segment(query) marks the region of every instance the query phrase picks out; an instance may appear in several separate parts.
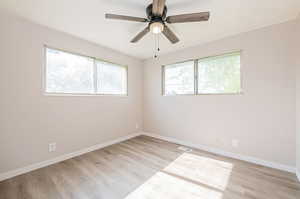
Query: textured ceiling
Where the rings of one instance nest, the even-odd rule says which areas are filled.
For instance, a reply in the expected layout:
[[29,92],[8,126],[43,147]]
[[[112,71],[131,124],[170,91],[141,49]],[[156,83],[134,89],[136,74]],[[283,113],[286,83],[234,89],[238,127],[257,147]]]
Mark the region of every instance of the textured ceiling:
[[[0,0],[0,7],[36,23],[70,34],[124,53],[140,59],[144,59],[152,57],[154,53],[154,38],[153,34],[149,34],[138,43],[134,44],[129,42],[134,36],[146,26],[146,24],[134,22],[129,22],[110,20],[104,18],[105,13],[111,13],[145,17],[145,9],[151,2],[151,0],[49,0]],[[168,15],[181,14],[193,12],[207,11],[211,11],[211,17],[209,22],[182,24],[173,24],[169,27],[178,35],[181,40],[178,44],[172,45],[162,35],[160,40],[162,54],[167,53],[188,47],[223,38],[225,37],[290,20],[296,17],[300,11],[300,0],[167,0],[168,11]]]

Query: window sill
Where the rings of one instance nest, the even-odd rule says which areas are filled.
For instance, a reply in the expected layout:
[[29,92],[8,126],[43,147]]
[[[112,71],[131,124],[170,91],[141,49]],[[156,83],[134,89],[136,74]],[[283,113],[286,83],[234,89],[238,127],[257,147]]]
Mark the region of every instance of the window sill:
[[231,95],[229,96],[243,95],[244,93],[245,92],[240,92],[238,93],[207,93],[191,94],[174,94],[166,95],[164,94],[161,96],[165,97],[184,96],[210,96],[215,95],[219,96],[222,95],[227,96]]
[[78,94],[62,93],[43,93],[43,96],[52,97],[118,97],[127,98],[128,96],[129,95],[115,94]]

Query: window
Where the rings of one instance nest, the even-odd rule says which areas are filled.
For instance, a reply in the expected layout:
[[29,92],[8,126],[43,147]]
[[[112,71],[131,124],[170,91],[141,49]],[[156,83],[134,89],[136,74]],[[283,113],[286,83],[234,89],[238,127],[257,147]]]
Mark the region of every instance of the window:
[[46,91],[50,93],[93,93],[94,89],[93,80],[93,70],[94,68],[93,59],[81,56],[79,56],[51,49],[47,49],[47,66],[46,71],[47,69],[46,83],[47,81],[46,87]]
[[199,94],[235,94],[241,92],[241,87],[240,56],[240,52],[228,54],[189,61],[181,63],[163,66],[163,94],[166,95]]
[[190,62],[186,62],[165,66],[164,69],[164,77],[165,83],[164,85],[165,91],[164,91],[166,95],[187,94],[193,94],[194,92],[194,62],[192,61],[188,61]]
[[89,94],[112,95],[127,95],[127,67],[97,60],[94,58],[78,55],[66,52],[48,48],[46,48],[46,82],[45,87],[46,93],[63,94]]
[[230,54],[208,58],[198,60],[198,94],[213,94],[240,93],[241,86],[240,71],[240,53],[234,53]]
[[98,93],[107,94],[121,94],[126,95],[127,89],[127,72],[126,68],[121,66],[101,61],[97,61],[96,66],[97,64],[97,78],[99,81],[97,82],[98,92]]

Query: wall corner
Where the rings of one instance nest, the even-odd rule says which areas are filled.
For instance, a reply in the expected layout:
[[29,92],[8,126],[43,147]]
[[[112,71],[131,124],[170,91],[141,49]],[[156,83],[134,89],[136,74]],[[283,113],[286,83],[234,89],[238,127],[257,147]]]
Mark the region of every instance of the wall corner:
[[298,169],[297,168],[296,173],[297,177],[300,183],[300,170]]

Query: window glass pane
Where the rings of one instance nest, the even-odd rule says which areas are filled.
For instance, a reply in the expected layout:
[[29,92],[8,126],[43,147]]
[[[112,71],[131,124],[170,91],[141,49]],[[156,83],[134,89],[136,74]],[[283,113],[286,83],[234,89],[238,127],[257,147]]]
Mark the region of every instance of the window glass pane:
[[194,61],[191,61],[187,62],[170,65],[168,65],[164,67],[164,90],[165,88],[164,94],[166,95],[187,94],[194,94]]
[[234,54],[229,54],[221,56],[214,57],[202,59],[198,60],[198,94],[211,94],[234,93],[239,93],[241,90],[240,67],[240,53],[232,53]]
[[64,52],[47,48],[46,51],[46,58],[47,56],[46,63],[46,92],[53,93],[69,93],[88,94],[94,92],[93,77],[93,70],[94,68],[93,59]]
[[97,83],[98,91],[96,91],[100,94],[111,94],[126,95],[127,93],[127,71],[126,67],[118,65],[100,61],[96,61],[97,67],[97,79],[98,79]]

